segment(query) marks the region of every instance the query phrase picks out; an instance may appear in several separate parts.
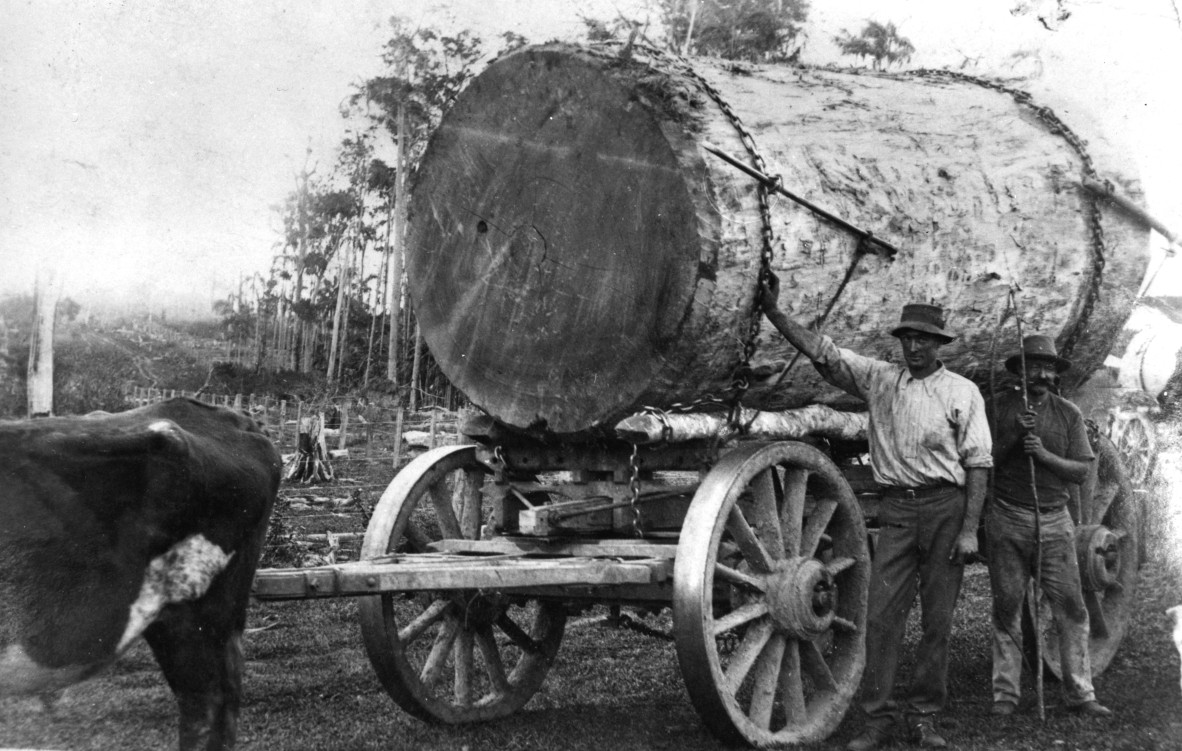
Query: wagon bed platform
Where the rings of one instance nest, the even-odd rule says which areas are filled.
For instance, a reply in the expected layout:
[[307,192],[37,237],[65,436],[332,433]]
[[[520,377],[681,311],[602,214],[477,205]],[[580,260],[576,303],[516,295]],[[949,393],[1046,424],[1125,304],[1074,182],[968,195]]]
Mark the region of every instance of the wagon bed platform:
[[[661,583],[671,579],[673,569],[672,546],[660,545],[644,546],[658,555],[647,557],[611,557],[611,546],[604,548],[599,555],[587,555],[599,546],[582,545],[573,548],[583,555],[533,553],[511,552],[476,554],[465,552],[433,552],[398,554],[360,561],[306,568],[261,569],[256,574],[251,595],[260,600],[283,600],[375,595],[383,593],[452,590],[500,590],[554,586],[591,587]],[[668,548],[668,555],[662,555],[662,548]]]

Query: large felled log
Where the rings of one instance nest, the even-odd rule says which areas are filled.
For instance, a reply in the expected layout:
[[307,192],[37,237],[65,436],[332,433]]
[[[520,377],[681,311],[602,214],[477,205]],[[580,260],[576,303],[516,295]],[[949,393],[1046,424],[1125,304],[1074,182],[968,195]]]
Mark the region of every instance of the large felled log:
[[[466,88],[431,139],[413,186],[407,266],[415,310],[427,343],[446,375],[477,405],[505,424],[566,434],[604,428],[644,406],[660,407],[726,391],[752,321],[764,228],[756,183],[702,148],[707,142],[754,164],[746,133],[771,173],[779,173],[788,188],[901,248],[895,261],[866,255],[824,327],[840,344],[867,354],[896,358],[898,345],[887,334],[905,301],[933,301],[945,306],[959,339],[942,352],[950,368],[985,382],[991,336],[1006,305],[1007,288],[1018,283],[1026,329],[1054,335],[1084,376],[1101,362],[1133,299],[1148,260],[1148,231],[1123,215],[1105,213],[1093,224],[1094,198],[1079,185],[1092,166],[1137,198],[1138,184],[1094,136],[1087,146],[1064,135],[1056,120],[1008,91],[945,76],[857,74],[789,67],[726,67],[695,61],[695,67],[640,49],[625,57],[605,51],[550,45],[522,50],[493,64]],[[783,280],[782,307],[807,321],[821,315],[855,253],[856,238],[783,198],[771,198],[772,266]],[[758,384],[744,397],[746,406],[777,409],[844,401],[803,358],[779,385]],[[765,324],[755,359],[791,359],[790,347]]]

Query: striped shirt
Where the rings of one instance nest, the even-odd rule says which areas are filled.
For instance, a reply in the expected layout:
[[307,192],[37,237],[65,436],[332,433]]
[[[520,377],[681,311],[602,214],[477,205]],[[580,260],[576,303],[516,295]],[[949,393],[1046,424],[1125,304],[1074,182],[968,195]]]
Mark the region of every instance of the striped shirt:
[[972,381],[949,371],[941,364],[935,372],[923,379],[914,379],[906,367],[863,356],[849,350],[837,347],[829,337],[822,335],[822,346],[815,364],[822,377],[835,386],[867,401],[869,416],[869,444],[871,463],[875,480],[881,485],[906,488],[916,488],[949,483],[964,487],[966,468],[987,468],[992,466],[992,440],[980,391]]

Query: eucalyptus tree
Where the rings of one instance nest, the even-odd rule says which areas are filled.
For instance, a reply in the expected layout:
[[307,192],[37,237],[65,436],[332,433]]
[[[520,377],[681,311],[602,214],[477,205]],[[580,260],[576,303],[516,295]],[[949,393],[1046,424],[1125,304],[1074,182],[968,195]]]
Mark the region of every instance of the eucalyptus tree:
[[843,54],[861,58],[871,58],[873,70],[882,70],[895,63],[907,62],[915,51],[914,45],[906,38],[900,35],[894,23],[880,23],[869,19],[856,37],[847,30],[843,29],[841,34],[833,38]]

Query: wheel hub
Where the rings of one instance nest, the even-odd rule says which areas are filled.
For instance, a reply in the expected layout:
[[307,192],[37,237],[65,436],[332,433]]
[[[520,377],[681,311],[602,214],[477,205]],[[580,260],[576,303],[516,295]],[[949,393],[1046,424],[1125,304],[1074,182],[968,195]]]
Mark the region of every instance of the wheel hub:
[[814,558],[795,557],[781,562],[768,578],[767,600],[772,622],[776,628],[793,638],[804,639],[813,639],[827,631],[832,624],[838,601],[837,585],[822,563]]
[[495,594],[482,594],[474,590],[462,590],[449,595],[460,617],[463,625],[466,629],[478,629],[493,625],[504,612],[507,606],[507,597]]
[[1076,546],[1082,586],[1085,591],[1104,591],[1118,582],[1121,560],[1120,543],[1121,535],[1102,525],[1087,525],[1079,528],[1076,535]]

